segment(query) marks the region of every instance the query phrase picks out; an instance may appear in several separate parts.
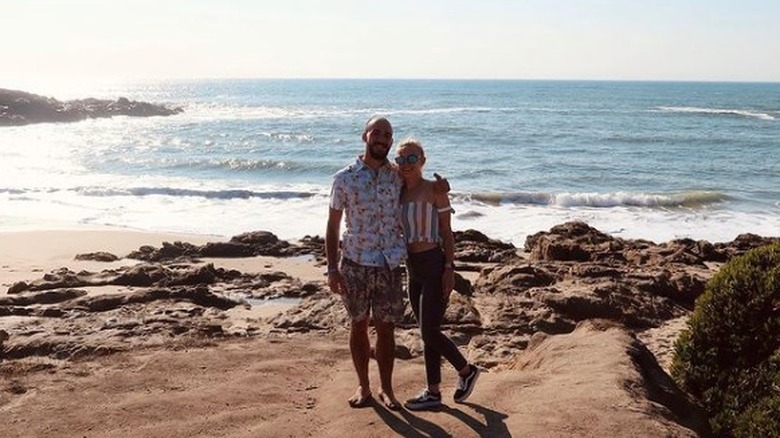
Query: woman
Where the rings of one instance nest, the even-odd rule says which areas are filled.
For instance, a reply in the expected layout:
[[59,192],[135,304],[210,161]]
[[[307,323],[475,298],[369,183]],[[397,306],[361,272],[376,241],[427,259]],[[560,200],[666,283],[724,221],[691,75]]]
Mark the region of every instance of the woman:
[[422,172],[425,158],[422,146],[418,141],[410,139],[402,141],[397,150],[396,162],[404,182],[401,198],[402,220],[409,255],[407,265],[409,282],[408,292],[411,305],[420,326],[424,347],[427,388],[416,397],[406,401],[405,407],[410,410],[430,409],[441,405],[440,383],[441,379],[440,361],[443,355],[457,371],[460,378],[454,396],[455,402],[463,402],[470,395],[479,374],[479,369],[467,361],[452,341],[441,332],[441,325],[449,296],[454,286],[453,260],[454,256],[454,240],[451,228],[450,218],[452,211],[447,193],[434,192],[434,181],[423,179]]

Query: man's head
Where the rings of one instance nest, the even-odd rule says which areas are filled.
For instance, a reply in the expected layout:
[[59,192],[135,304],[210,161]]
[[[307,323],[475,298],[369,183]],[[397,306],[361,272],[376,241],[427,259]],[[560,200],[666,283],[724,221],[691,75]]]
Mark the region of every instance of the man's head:
[[385,160],[393,143],[393,128],[389,121],[383,117],[375,116],[370,119],[366,123],[362,138],[366,146],[366,154],[372,158],[379,161]]

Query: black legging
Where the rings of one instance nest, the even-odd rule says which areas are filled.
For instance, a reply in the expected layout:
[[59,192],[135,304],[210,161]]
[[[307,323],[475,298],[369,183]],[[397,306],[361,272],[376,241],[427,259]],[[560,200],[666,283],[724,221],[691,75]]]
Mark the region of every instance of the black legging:
[[407,265],[409,280],[409,299],[414,313],[420,325],[421,334],[424,344],[424,353],[427,383],[431,385],[439,384],[441,380],[440,362],[443,355],[457,370],[464,368],[468,363],[455,344],[441,332],[441,325],[446,307],[442,293],[442,277],[444,270],[444,254],[440,247],[418,253],[410,253]]

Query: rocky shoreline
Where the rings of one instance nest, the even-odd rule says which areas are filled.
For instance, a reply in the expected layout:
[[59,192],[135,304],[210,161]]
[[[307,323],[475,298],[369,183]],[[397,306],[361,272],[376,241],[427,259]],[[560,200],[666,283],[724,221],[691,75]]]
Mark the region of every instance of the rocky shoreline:
[[[473,362],[488,370],[484,385],[520,385],[486,405],[498,410],[500,400],[507,399],[507,416],[523,405],[508,430],[536,433],[552,430],[570,431],[559,436],[590,436],[636,432],[644,436],[707,436],[707,426],[695,404],[679,391],[663,369],[668,362],[674,340],[704,286],[725,261],[748,250],[780,239],[745,234],[728,243],[713,243],[683,239],[663,243],[615,238],[580,222],[568,222],[528,237],[523,249],[492,239],[475,230],[456,232],[457,285],[445,317],[445,328]],[[309,372],[321,377],[328,370],[288,351],[284,361],[304,361],[301,375],[289,375],[283,366],[273,373],[276,379],[297,381],[310,401],[300,413],[273,414],[268,427],[277,427],[280,421],[296,421],[310,409],[327,419],[340,409],[328,401],[328,392],[352,383],[346,352],[347,316],[340,299],[329,292],[323,275],[323,240],[309,236],[296,243],[282,241],[270,232],[257,231],[236,236],[226,242],[210,242],[199,245],[178,241],[119,254],[102,251],[74,255],[74,259],[112,266],[101,270],[72,270],[66,266],[10,285],[0,299],[0,374],[10,379],[4,397],[0,387],[0,407],[24,396],[25,380],[41,361],[57,361],[43,368],[50,374],[100,360],[157,349],[167,351],[197,347],[230,351],[259,343],[272,352],[292,343],[306,350],[334,348],[345,370],[329,390],[318,391],[320,384],[300,382]],[[403,382],[421,372],[422,344],[413,315],[409,309],[397,331],[396,355]],[[261,261],[244,270],[229,267],[228,261],[255,261],[264,258],[299,260],[312,266],[308,278],[298,278]],[[561,418],[551,407],[587,418],[608,408],[613,424],[606,429],[577,426],[578,420]],[[281,298],[297,303],[270,315],[251,314],[253,307]],[[543,429],[532,429],[525,413],[540,412]],[[615,381],[623,388],[601,392]],[[544,415],[562,423],[551,426]],[[325,354],[325,362],[337,360]]]
[[[5,360],[34,356],[51,356],[62,359],[123,350],[134,343],[146,344],[156,339],[186,335],[211,337],[244,336],[273,332],[294,333],[315,331],[338,332],[348,327],[347,316],[339,300],[328,291],[324,279],[306,282],[282,272],[248,272],[215,267],[214,259],[264,256],[283,257],[307,256],[322,266],[323,242],[319,237],[308,237],[297,243],[283,242],[271,233],[259,231],[236,236],[227,242],[211,242],[197,246],[185,242],[163,243],[161,247],[145,246],[121,257],[105,252],[74,255],[78,259],[112,261],[125,258],[130,264],[97,272],[73,272],[65,266],[34,280],[15,282],[0,299],[0,317],[35,318],[37,322],[11,330],[2,353]],[[626,240],[609,236],[581,222],[570,222],[528,237],[524,250],[491,239],[475,230],[456,233],[457,285],[445,318],[445,326],[480,365],[490,368],[508,360],[526,348],[535,333],[552,335],[572,332],[578,323],[589,319],[613,320],[636,334],[687,315],[709,279],[723,262],[752,248],[780,240],[744,234],[731,242],[714,244],[705,241],[677,240],[660,244],[639,240]],[[286,312],[252,323],[236,332],[224,327],[225,311],[237,307],[251,307],[246,300],[266,300],[279,298],[301,299],[301,303]],[[422,347],[410,309],[400,327],[398,354],[405,359],[421,355]],[[106,286],[123,287],[122,293],[94,294],[87,290]]]
[[0,89],[0,126],[18,126],[39,123],[59,123],[80,121],[92,118],[109,118],[115,116],[146,117],[175,115],[183,112],[183,108],[130,100],[121,96],[116,100],[110,100],[89,98],[76,100],[62,101],[52,98],[16,90]]

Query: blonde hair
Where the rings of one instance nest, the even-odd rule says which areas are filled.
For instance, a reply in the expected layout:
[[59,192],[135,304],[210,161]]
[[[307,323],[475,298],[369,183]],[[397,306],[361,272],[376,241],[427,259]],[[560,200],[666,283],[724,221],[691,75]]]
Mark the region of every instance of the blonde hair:
[[411,137],[407,137],[400,142],[397,148],[399,151],[407,147],[415,147],[419,150],[421,157],[424,157],[425,155],[424,149],[420,141],[416,139]]

